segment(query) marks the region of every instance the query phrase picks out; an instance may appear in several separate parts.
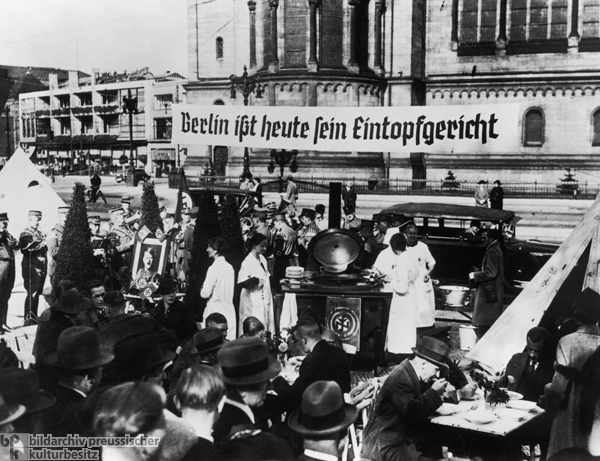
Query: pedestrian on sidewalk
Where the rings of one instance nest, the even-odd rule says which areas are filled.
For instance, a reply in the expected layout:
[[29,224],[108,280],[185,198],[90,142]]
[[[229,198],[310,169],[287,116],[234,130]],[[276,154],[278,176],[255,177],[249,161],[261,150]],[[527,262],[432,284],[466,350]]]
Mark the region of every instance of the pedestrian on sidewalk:
[[500,180],[496,180],[492,189],[490,193],[490,204],[492,209],[496,209],[501,210],[503,209],[503,204],[504,192]]
[[489,207],[488,203],[489,195],[486,186],[486,181],[480,180],[477,188],[474,195],[475,201],[476,206],[481,207]]

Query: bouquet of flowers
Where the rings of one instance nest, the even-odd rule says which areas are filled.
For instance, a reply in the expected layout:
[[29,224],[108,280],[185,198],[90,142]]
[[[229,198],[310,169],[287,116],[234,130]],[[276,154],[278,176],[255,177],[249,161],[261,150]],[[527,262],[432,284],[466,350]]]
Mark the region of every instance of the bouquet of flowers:
[[500,382],[501,374],[496,372],[495,377],[490,377],[484,373],[478,370],[473,370],[469,373],[470,376],[477,385],[484,390],[486,402],[493,406],[507,403],[510,399],[509,395],[506,391],[500,387]]
[[289,358],[293,356],[289,348],[288,339],[291,334],[290,329],[284,327],[278,334],[272,335],[271,332],[266,332],[266,340],[268,347],[269,353],[279,360],[282,364]]

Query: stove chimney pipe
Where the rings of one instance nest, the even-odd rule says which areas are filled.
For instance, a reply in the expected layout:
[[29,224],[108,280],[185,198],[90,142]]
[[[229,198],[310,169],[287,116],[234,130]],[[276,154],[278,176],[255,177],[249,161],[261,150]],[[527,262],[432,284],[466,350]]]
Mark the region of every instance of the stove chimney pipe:
[[329,209],[328,218],[329,216],[328,225],[328,229],[336,228],[340,228],[342,207],[341,206],[341,201],[342,183],[338,182],[330,182],[329,189]]

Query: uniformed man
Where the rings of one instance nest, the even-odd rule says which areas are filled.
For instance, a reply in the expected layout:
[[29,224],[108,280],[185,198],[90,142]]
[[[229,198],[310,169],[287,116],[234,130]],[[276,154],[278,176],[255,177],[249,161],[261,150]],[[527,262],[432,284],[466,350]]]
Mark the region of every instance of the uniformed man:
[[308,248],[310,241],[320,230],[316,223],[314,221],[316,213],[311,209],[303,208],[299,217],[302,225],[297,231],[298,240],[299,262],[299,266],[305,267],[308,259]]
[[37,323],[37,316],[39,297],[42,293],[47,271],[47,253],[46,236],[39,228],[39,224],[42,218],[42,211],[30,210],[28,215],[29,219],[28,227],[20,234],[19,242],[21,250],[23,254],[22,267],[22,275],[24,282],[24,286],[27,292],[24,313],[25,326]]
[[131,197],[123,197],[121,201],[121,208],[123,212],[124,216],[124,223],[134,231],[137,231],[139,224],[139,219],[141,218],[141,214],[138,210],[134,212],[131,208]]
[[187,279],[187,275],[189,271],[189,262],[191,259],[191,254],[193,243],[193,236],[195,228],[195,221],[197,216],[198,208],[196,207],[184,209],[182,212],[181,233],[180,231],[178,242],[178,262],[177,266],[178,278],[184,283]]
[[175,225],[174,218],[169,214],[165,205],[161,205],[159,208],[160,216],[161,219],[163,224],[163,230],[165,234],[169,232],[174,226]]
[[19,248],[19,243],[7,230],[9,219],[7,213],[0,213],[0,335],[10,330],[7,323],[8,302],[11,296],[15,281],[15,266],[14,251]]
[[356,217],[354,208],[350,206],[344,206],[343,209],[345,216],[343,223],[342,228],[349,230],[353,230],[358,231],[360,224],[361,220]]
[[48,275],[52,284],[54,283],[53,277],[56,265],[56,261],[64,230],[64,227],[68,213],[70,208],[68,206],[58,207],[58,222],[52,230],[48,234],[46,242],[48,250]]
[[91,245],[95,255],[105,255],[105,241],[106,243],[105,235],[101,235],[100,226],[101,222],[99,214],[94,216],[88,216],[88,224],[90,228],[91,234]]
[[122,208],[116,208],[111,210],[111,217],[112,227],[109,234],[109,237],[117,254],[122,258],[121,266],[128,266],[131,260],[131,255],[135,237],[133,232],[128,228],[124,222],[125,213]]

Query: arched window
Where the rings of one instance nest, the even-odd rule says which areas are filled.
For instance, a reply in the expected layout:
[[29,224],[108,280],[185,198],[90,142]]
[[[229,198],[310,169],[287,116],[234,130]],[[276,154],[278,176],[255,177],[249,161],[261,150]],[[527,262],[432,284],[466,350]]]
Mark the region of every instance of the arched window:
[[223,59],[223,38],[221,37],[217,37],[216,40],[216,59],[218,60]]
[[542,146],[544,139],[544,119],[542,111],[538,109],[530,109],[525,113],[524,124],[524,133],[523,146]]
[[593,132],[592,133],[592,146],[600,146],[600,109],[598,109],[593,113],[592,120],[592,124],[593,124],[592,128]]

